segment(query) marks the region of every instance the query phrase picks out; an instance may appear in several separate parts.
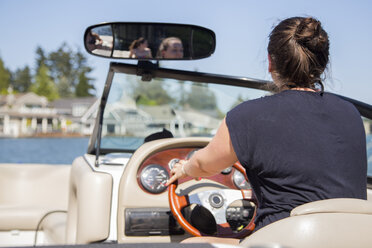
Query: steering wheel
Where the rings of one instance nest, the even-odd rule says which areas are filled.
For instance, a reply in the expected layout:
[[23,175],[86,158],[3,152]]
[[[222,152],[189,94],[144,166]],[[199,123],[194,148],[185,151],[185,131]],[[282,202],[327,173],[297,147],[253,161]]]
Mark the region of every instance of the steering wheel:
[[[211,236],[202,233],[188,222],[184,217],[181,212],[183,208],[192,204],[197,204],[204,207],[210,211],[215,219],[217,226],[217,230],[216,237],[231,238],[243,238],[249,235],[253,230],[255,226],[254,221],[256,214],[256,208],[250,223],[238,233],[233,232],[226,218],[226,211],[228,206],[233,202],[240,199],[254,202],[257,206],[252,190],[244,190],[222,189],[205,191],[189,195],[185,195],[181,196],[176,194],[176,190],[178,183],[176,180],[175,182],[169,185],[168,193],[169,205],[174,216],[183,229],[192,235],[197,236]],[[244,167],[238,162],[233,165],[233,167],[242,173],[248,181]]]

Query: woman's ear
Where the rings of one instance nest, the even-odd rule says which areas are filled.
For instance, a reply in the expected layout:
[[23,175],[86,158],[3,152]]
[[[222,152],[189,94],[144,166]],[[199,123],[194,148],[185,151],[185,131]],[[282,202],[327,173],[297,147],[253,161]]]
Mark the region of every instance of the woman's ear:
[[268,68],[268,72],[271,73],[272,71],[272,60],[270,54],[268,54],[268,63],[269,61]]

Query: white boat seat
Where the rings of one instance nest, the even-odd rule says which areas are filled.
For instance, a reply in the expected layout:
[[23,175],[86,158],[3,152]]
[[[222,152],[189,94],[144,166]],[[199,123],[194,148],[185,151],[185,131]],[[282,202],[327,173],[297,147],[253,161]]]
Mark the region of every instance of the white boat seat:
[[243,241],[241,245],[245,247],[276,244],[286,247],[316,248],[343,248],[356,247],[360,248],[367,247],[371,247],[372,243],[372,202],[370,201],[355,199],[331,199],[308,203],[293,209],[290,217],[281,220],[268,225],[254,233]]
[[332,199],[313,202],[302,205],[295,208],[291,211],[291,216],[296,216],[309,214],[324,213],[343,213],[366,214],[372,214],[372,202],[363,200],[346,198],[338,198],[336,199]]
[[66,236],[66,227],[67,213],[57,212],[58,213],[53,213],[45,217],[41,223],[40,228],[41,229],[43,230],[44,234],[44,244],[53,245],[58,245],[65,244]]
[[[67,211],[68,187],[71,165],[62,165],[26,164],[0,164],[0,170],[0,246],[15,246],[32,245],[34,242],[35,231],[42,218],[48,213],[55,211]],[[42,237],[39,237],[40,242],[43,242]],[[60,236],[64,236],[64,230]]]
[[49,212],[55,210],[47,207],[35,206],[21,205],[23,206],[10,204],[8,205],[0,205],[0,231],[21,230],[35,230],[39,222],[44,215]]
[[372,189],[370,188],[368,188],[367,191],[367,200],[372,201]]
[[70,178],[69,199],[67,215],[66,236],[66,244],[86,244],[101,241],[107,239],[109,234],[112,190],[113,180],[112,176],[107,173],[93,171],[91,167],[86,162],[82,156],[73,161]]

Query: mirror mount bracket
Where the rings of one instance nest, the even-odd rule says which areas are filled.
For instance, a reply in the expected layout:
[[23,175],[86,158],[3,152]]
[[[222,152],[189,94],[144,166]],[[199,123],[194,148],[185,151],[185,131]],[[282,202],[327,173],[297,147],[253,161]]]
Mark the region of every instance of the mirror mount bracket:
[[137,66],[137,73],[135,73],[139,76],[141,76],[141,80],[144,81],[151,81],[154,76],[155,76],[154,73],[158,68],[159,67],[159,63],[156,63],[156,64],[150,61],[144,60],[139,60]]

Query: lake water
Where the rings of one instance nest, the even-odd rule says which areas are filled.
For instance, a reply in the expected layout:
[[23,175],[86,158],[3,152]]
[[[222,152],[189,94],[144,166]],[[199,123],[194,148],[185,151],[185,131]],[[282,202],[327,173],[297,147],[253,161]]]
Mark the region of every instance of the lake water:
[[[86,153],[88,145],[89,138],[20,138],[16,139],[8,138],[2,138],[0,141],[0,163],[34,163],[57,164],[71,164],[75,158]],[[372,135],[368,135],[367,140],[368,166],[368,175],[372,175]]]
[[34,163],[57,164],[72,164],[72,161],[77,157],[86,153],[88,146],[89,138],[19,138],[15,139],[9,138],[2,138],[0,141],[0,163]]

